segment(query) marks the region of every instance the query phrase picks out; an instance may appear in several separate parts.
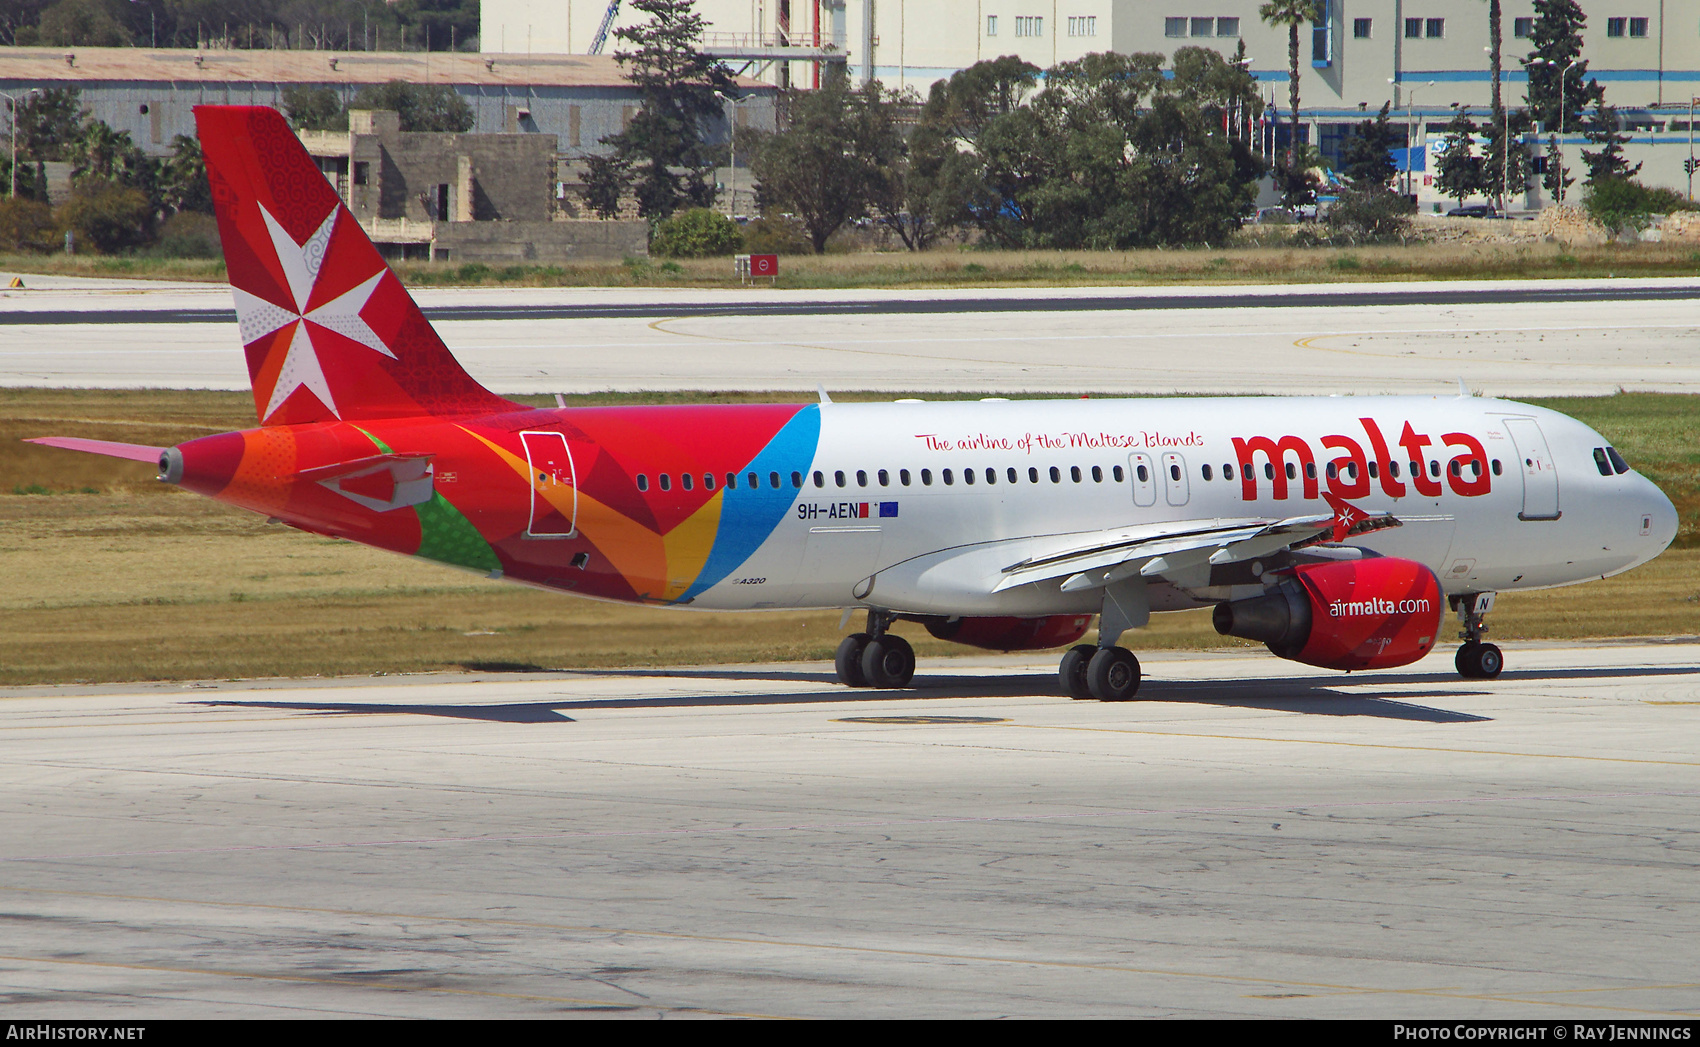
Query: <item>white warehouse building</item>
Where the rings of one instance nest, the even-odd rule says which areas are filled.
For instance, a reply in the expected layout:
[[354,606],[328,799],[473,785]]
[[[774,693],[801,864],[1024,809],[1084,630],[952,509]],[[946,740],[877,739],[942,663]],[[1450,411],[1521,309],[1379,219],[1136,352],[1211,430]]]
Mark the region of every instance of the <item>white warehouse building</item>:
[[[933,82],[984,59],[1014,54],[1043,68],[1097,51],[1172,53],[1179,46],[1207,46],[1231,56],[1243,41],[1252,73],[1285,120],[1288,71],[1286,30],[1260,21],[1260,0],[1203,0],[1204,12],[1172,0],[696,0],[708,25],[704,49],[725,59],[734,70],[779,86],[813,87],[826,64],[843,62],[856,82],[874,79],[924,95]],[[1486,0],[1323,0],[1324,19],[1302,31],[1300,81],[1302,134],[1331,158],[1352,124],[1389,101],[1413,133],[1413,189],[1432,179],[1428,157],[1455,105],[1470,106],[1481,120],[1490,102]],[[1692,98],[1700,94],[1700,4],[1692,0],[1581,0],[1588,18],[1582,55],[1633,136],[1629,159],[1644,162],[1643,181],[1687,190]],[[591,53],[610,0],[482,0],[481,46],[486,53]],[[1508,105],[1520,105],[1526,80],[1517,59],[1529,53],[1534,0],[1503,0],[1504,96]],[[1566,165],[1578,170],[1579,133],[1565,136]],[[613,28],[634,24],[642,17],[625,5],[617,5]],[[609,34],[602,51],[612,54],[620,43]]]

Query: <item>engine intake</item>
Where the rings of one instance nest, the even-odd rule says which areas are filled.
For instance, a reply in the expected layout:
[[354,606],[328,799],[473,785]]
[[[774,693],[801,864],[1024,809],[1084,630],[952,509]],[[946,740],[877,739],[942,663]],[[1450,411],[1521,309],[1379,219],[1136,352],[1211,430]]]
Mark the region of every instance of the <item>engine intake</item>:
[[1216,605],[1212,619],[1218,633],[1264,642],[1276,656],[1320,667],[1348,670],[1398,667],[1415,662],[1430,652],[1437,638],[1446,607],[1437,577],[1423,564],[1398,558],[1384,557],[1300,566],[1261,596]]

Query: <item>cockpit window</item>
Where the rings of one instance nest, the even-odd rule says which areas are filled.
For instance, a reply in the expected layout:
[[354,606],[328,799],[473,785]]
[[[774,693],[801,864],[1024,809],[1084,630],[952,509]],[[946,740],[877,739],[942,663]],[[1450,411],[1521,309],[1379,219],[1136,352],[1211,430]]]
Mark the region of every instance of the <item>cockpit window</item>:
[[1608,459],[1604,448],[1596,447],[1592,452],[1596,467],[1601,476],[1613,476],[1612,466]]
[[1628,472],[1630,467],[1621,455],[1613,447],[1607,447],[1605,450],[1608,457],[1615,468],[1617,473],[1622,474]]

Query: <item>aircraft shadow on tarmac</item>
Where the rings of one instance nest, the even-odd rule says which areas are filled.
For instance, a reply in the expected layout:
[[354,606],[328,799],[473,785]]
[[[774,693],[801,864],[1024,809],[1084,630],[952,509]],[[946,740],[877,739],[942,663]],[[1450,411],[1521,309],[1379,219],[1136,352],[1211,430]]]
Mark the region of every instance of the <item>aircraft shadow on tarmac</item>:
[[[996,677],[918,676],[911,688],[899,690],[846,689],[568,700],[499,704],[406,704],[361,702],[199,701],[200,706],[282,710],[335,715],[401,714],[516,724],[576,722],[561,709],[641,709],[866,703],[903,700],[1034,696],[1052,694],[1056,686],[1052,674],[1029,673]],[[1419,704],[1416,700],[1455,700],[1494,695],[1492,684],[1398,691],[1385,695],[1355,694],[1338,689],[1351,678],[1337,676],[1202,681],[1160,680],[1146,682],[1144,701],[1254,709],[1325,716],[1358,716],[1431,723],[1470,723],[1491,721],[1490,717]],[[785,669],[765,670],[688,669],[632,670],[564,670],[527,676],[735,681],[781,681],[804,685],[831,685],[835,678],[829,673]],[[1522,670],[1503,673],[1500,681],[1558,681],[1694,674],[1694,666]],[[1357,678],[1385,685],[1434,684],[1435,674],[1406,673]]]

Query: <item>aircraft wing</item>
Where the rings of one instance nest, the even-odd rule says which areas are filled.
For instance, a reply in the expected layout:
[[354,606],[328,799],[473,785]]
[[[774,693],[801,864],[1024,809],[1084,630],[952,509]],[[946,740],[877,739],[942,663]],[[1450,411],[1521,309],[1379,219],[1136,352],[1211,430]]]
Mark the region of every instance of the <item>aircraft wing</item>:
[[995,593],[1035,582],[1062,579],[1062,591],[1100,588],[1137,575],[1148,580],[1164,580],[1183,588],[1204,584],[1210,568],[1265,557],[1287,548],[1299,548],[1401,524],[1388,513],[1362,511],[1340,500],[1331,514],[1313,514],[1280,519],[1213,519],[1109,529],[1093,533],[1066,536],[1067,542],[1004,566],[991,591]]

